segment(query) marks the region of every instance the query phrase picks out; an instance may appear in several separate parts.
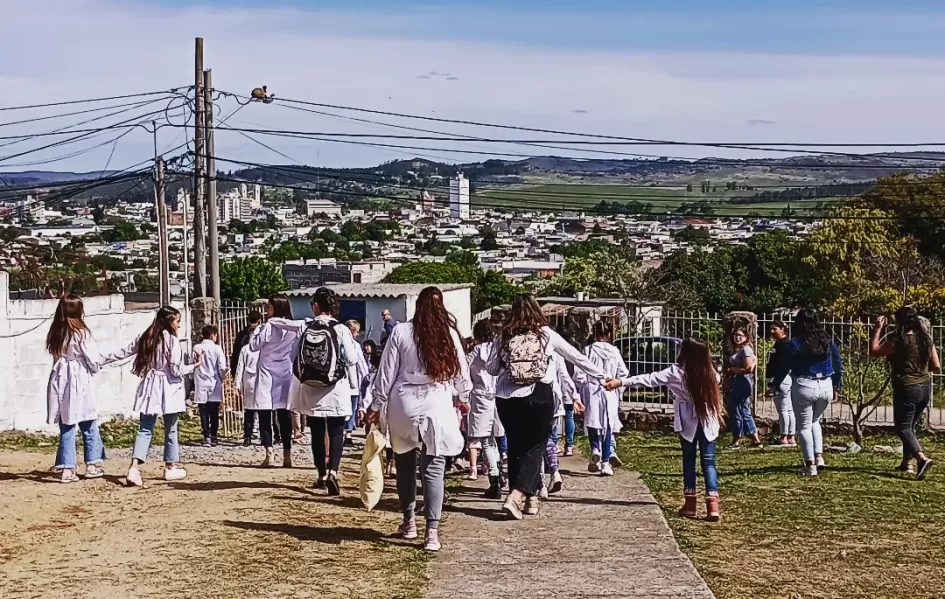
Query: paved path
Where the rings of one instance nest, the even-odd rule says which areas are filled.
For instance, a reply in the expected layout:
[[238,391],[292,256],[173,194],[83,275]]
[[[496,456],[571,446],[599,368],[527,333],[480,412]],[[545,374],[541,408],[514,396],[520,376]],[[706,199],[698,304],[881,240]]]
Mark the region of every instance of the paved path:
[[543,503],[540,516],[520,522],[507,521],[499,510],[500,502],[482,498],[483,482],[463,482],[463,490],[453,493],[442,535],[443,548],[431,564],[429,591],[425,599],[529,598],[606,599],[655,597],[713,599],[713,595],[685,555],[679,549],[658,505],[638,475],[619,471],[613,479],[586,473],[586,461],[578,458],[562,458],[561,471],[567,471],[564,490]]

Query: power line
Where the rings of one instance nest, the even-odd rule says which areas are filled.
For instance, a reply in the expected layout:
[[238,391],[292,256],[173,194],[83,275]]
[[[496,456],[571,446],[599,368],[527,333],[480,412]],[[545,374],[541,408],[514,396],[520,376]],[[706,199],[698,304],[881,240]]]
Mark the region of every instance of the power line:
[[179,87],[168,90],[139,93],[97,98],[78,100],[56,102],[43,104],[39,104],[20,106],[0,107],[0,112],[52,107],[117,100],[128,99],[138,97],[173,94],[177,93],[181,90],[190,89],[189,87]]

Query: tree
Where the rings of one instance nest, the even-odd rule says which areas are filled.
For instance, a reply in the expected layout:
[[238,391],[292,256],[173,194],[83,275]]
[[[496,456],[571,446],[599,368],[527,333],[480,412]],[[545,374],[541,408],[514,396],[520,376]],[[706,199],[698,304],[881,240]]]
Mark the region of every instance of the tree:
[[581,291],[597,298],[616,298],[627,300],[645,301],[655,299],[660,295],[657,283],[650,272],[643,269],[638,260],[617,254],[598,252],[585,257],[576,257],[566,260],[561,275],[538,284],[538,293],[545,295],[574,296]]
[[468,283],[474,283],[474,275],[466,268],[453,263],[443,262],[412,261],[403,264],[395,268],[384,278],[383,282],[398,284],[425,284],[434,285]]
[[477,256],[470,251],[462,250],[453,250],[448,253],[445,260],[448,263],[457,265],[467,269],[479,269],[479,260]]
[[460,242],[460,247],[465,250],[469,250],[474,249],[478,247],[478,245],[472,237],[464,236]]
[[746,245],[732,248],[732,265],[737,295],[740,299],[740,307],[757,312],[772,312],[778,309],[814,304],[815,294],[811,291],[819,287],[820,282],[816,270],[804,261],[806,247],[783,231],[773,231],[755,235],[749,239]]
[[485,226],[480,231],[481,235],[480,248],[483,251],[493,251],[499,249],[499,245],[497,241],[497,235],[495,230],[488,226]]
[[468,252],[454,251],[446,261],[441,263],[418,261],[409,262],[395,268],[382,282],[389,283],[438,285],[457,284],[472,284],[471,299],[472,307],[475,312],[480,312],[498,305],[507,304],[521,289],[507,281],[502,273],[495,271],[483,271],[478,266],[478,261],[473,265],[469,265],[469,256],[476,257]]
[[224,299],[243,301],[250,301],[268,296],[274,293],[286,290],[290,288],[282,275],[280,267],[276,264],[260,257],[250,257],[221,263],[220,273],[221,295]]
[[691,253],[681,250],[671,253],[654,274],[657,282],[666,293],[666,300],[669,306],[678,310],[705,310],[711,312],[728,311],[738,306],[735,278],[732,273],[732,251],[727,247],[718,247],[711,251],[701,248]]
[[933,175],[925,177],[918,177],[908,174],[898,174],[878,180],[872,190],[864,194],[857,203],[859,207],[872,210],[879,210],[895,219],[895,224],[901,236],[913,238],[916,243],[918,252],[923,255],[934,256],[945,262],[945,246],[942,242],[945,237],[945,202],[941,201],[945,193],[945,172],[941,171]]
[[474,309],[477,313],[497,306],[511,304],[516,295],[522,293],[522,288],[508,281],[501,272],[494,270],[481,271],[475,286],[476,295],[474,305]]
[[120,220],[113,223],[113,229],[102,231],[102,238],[106,243],[110,243],[132,241],[139,239],[141,236],[137,228],[130,222]]

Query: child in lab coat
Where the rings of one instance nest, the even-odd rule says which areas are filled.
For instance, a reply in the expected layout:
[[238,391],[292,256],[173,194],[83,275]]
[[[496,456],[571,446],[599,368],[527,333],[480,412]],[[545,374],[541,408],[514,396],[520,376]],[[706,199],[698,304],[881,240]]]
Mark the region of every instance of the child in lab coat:
[[86,466],[85,478],[99,478],[103,476],[104,449],[97,424],[97,414],[94,397],[91,392],[92,376],[99,371],[102,358],[90,331],[84,321],[84,307],[81,299],[71,293],[60,300],[47,336],[46,349],[53,356],[54,361],[47,388],[47,424],[59,426],[60,438],[56,461],[56,469],[61,471],[61,483],[71,483],[80,480],[76,474],[76,426],[81,430],[84,441],[84,459]]
[[194,353],[202,355],[202,360],[194,372],[195,388],[195,401],[199,406],[201,425],[205,446],[216,446],[218,442],[218,435],[220,412],[220,407],[223,400],[223,383],[227,367],[226,358],[218,342],[219,337],[218,328],[214,325],[205,325],[201,331],[203,341],[194,348]]

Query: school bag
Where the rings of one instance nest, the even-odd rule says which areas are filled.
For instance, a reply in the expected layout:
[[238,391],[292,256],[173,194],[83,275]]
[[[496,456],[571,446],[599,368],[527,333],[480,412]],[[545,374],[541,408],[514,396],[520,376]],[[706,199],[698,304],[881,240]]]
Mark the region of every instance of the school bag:
[[314,319],[303,332],[299,342],[298,357],[293,368],[295,376],[301,383],[315,387],[331,387],[346,376],[345,366],[346,362],[344,348],[334,327],[339,323],[335,320],[328,320]]
[[545,376],[548,366],[548,360],[545,350],[545,342],[542,335],[531,332],[513,336],[509,341],[502,353],[502,362],[510,380],[517,385],[531,385],[537,383]]

